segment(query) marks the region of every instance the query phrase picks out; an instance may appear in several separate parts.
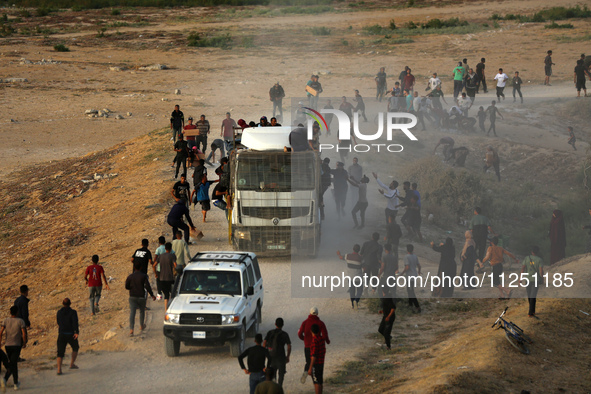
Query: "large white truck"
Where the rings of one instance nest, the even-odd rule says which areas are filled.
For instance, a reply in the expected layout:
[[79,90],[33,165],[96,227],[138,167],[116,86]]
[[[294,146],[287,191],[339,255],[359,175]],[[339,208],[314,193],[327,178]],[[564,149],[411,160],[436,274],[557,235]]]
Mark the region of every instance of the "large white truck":
[[321,221],[319,211],[320,173],[320,161],[318,153],[314,151],[296,152],[285,151],[285,147],[290,149],[289,138],[291,127],[258,127],[244,129],[241,140],[241,147],[230,156],[230,192],[232,207],[230,222],[231,239],[235,249],[252,251],[260,255],[277,255],[293,253],[304,256],[316,256],[319,247],[321,232]]

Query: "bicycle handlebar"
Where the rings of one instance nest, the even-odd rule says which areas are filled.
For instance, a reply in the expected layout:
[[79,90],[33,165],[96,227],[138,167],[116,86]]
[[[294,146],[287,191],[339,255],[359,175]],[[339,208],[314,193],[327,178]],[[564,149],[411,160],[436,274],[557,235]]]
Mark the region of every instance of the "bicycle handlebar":
[[493,324],[491,327],[492,328],[496,327],[495,326],[502,318],[505,314],[508,309],[508,305],[501,314]]

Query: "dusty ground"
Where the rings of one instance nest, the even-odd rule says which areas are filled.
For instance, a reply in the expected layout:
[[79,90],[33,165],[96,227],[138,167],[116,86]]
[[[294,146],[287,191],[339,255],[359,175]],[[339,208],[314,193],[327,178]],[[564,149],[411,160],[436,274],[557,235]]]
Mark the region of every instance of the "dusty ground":
[[[170,231],[163,218],[170,205],[169,188],[172,184],[168,135],[162,131],[176,102],[187,116],[208,115],[215,136],[225,112],[231,110],[235,119],[255,120],[262,115],[271,116],[267,91],[279,79],[290,98],[300,96],[311,72],[329,70],[331,75],[321,75],[325,97],[350,96],[356,87],[365,98],[374,95],[373,75],[382,65],[394,77],[408,64],[422,87],[431,71],[440,72],[446,93],[451,93],[451,70],[458,59],[468,57],[470,66],[486,56],[489,81],[495,68],[519,69],[524,82],[525,106],[512,107],[509,100],[499,107],[509,120],[498,123],[498,140],[478,135],[455,135],[456,142],[479,152],[491,142],[502,151],[504,178],[514,183],[532,182],[542,188],[550,184],[568,191],[589,141],[582,113],[567,118],[580,131],[578,152],[571,152],[561,119],[551,113],[562,99],[574,96],[572,69],[585,43],[560,39],[589,33],[589,21],[570,21],[577,28],[564,31],[543,29],[543,24],[520,24],[508,20],[495,29],[487,18],[493,13],[527,13],[555,5],[555,1],[505,1],[501,10],[491,2],[471,2],[458,6],[373,10],[304,16],[259,17],[223,20],[212,9],[123,11],[119,18],[106,11],[69,12],[23,21],[31,27],[37,24],[55,29],[66,26],[61,33],[32,37],[14,36],[0,40],[0,78],[28,78],[23,83],[0,83],[0,121],[3,218],[0,258],[5,279],[0,289],[3,311],[7,310],[20,284],[26,281],[31,288],[32,340],[39,343],[24,351],[23,387],[55,391],[66,387],[52,371],[55,334],[54,315],[63,296],[71,296],[81,317],[83,354],[80,360],[81,370],[63,377],[69,388],[81,385],[122,392],[160,391],[170,384],[152,371],[181,379],[177,386],[186,392],[199,383],[203,392],[218,392],[221,386],[243,391],[247,382],[226,349],[182,349],[184,358],[164,359],[160,329],[162,306],[153,304],[147,334],[132,340],[126,338],[127,308],[122,283],[129,270],[129,257],[144,237],[150,238],[153,248],[157,237]],[[288,261],[273,260],[262,263],[266,289],[263,329],[269,329],[273,318],[282,314],[296,347],[286,386],[299,392],[298,373],[302,366],[301,345],[294,335],[311,304],[317,304],[333,338],[326,367],[331,374],[375,344],[374,330],[377,317],[347,310],[347,301],[324,299],[314,300],[291,298]],[[468,316],[474,325],[468,333],[459,332],[457,323],[439,324],[448,311],[432,304],[421,317],[402,314],[400,321],[409,331],[427,321],[429,329],[420,332],[426,348],[446,337],[443,346],[431,348],[425,359],[446,360],[445,349],[457,347],[458,341],[471,341],[470,331],[490,347],[508,346],[500,334],[489,338],[486,325],[502,306],[490,302]],[[393,45],[371,42],[381,36],[365,36],[362,27],[375,24],[386,26],[393,17],[399,25],[410,20],[418,22],[433,17],[455,17],[492,26],[468,35],[425,35],[413,37],[414,43]],[[410,377],[380,387],[381,392],[395,386],[402,391],[429,392],[458,384],[458,372],[466,356],[457,354],[460,364],[445,368],[432,362],[410,363],[394,375],[410,374],[413,368],[429,377],[418,381]],[[91,319],[86,312],[86,293],[82,276],[91,254],[100,254],[114,290],[104,293],[101,315]],[[239,44],[244,37],[252,37],[254,47],[236,47],[231,50],[185,47],[188,31],[231,33]],[[202,228],[207,236],[193,251],[227,249],[222,217],[216,211]],[[321,259],[334,261],[334,249],[348,249],[360,236],[339,237],[340,224],[330,221],[326,228],[335,233]],[[547,49],[554,49],[555,75],[552,88],[542,86],[542,61]],[[411,158],[427,156],[440,135],[430,129],[421,135],[422,148],[408,149]],[[104,37],[97,37],[97,20],[113,23],[119,21],[146,21],[149,25],[110,27]],[[196,381],[177,371],[188,366],[200,371],[217,370],[221,375],[204,374]],[[428,269],[435,270],[436,256],[422,245],[418,251]],[[362,164],[381,173],[393,167],[384,168],[374,157],[360,155]],[[109,108],[110,118],[88,118],[84,110]],[[381,203],[368,209],[368,222],[380,223]],[[504,356],[497,352],[489,359],[480,357],[477,368],[485,369]],[[550,387],[584,392],[590,389],[565,381]],[[549,106],[544,118],[534,111],[533,95]],[[478,152],[469,156],[467,167],[479,172],[481,157]],[[588,365],[575,359],[567,369],[588,374]],[[329,36],[312,36],[310,28],[323,25],[332,30]],[[168,70],[140,71],[140,65],[167,64]],[[61,64],[21,64],[21,57],[34,62],[51,58]],[[63,42],[72,50],[63,54],[53,51],[52,45]],[[519,392],[507,377],[497,389]],[[494,96],[479,94],[477,105],[486,105]],[[440,239],[437,229],[425,229],[428,239]],[[540,302],[540,308],[560,308],[566,304]],[[117,337],[103,341],[103,335],[114,328]],[[95,174],[116,176],[91,182]],[[559,192],[547,191],[549,200],[560,198]],[[549,375],[543,366],[540,373],[524,368],[537,376]],[[128,378],[142,376],[141,382],[131,385]],[[543,391],[545,379],[531,385]],[[370,383],[371,370],[359,381]],[[413,347],[409,357],[422,358]],[[126,67],[125,71],[112,71],[109,67]],[[12,172],[29,165],[34,165],[23,172]],[[498,372],[512,376],[508,367]],[[392,165],[402,165],[403,160],[396,158]],[[553,363],[569,361],[565,355]],[[369,198],[379,199],[376,189]],[[538,325],[551,324],[545,317]],[[534,335],[551,335],[547,330]]]

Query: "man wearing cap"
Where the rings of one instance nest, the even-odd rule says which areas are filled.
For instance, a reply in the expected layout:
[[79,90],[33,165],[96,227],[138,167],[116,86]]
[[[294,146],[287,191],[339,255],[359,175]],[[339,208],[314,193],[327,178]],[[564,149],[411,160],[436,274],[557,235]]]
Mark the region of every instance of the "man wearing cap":
[[230,152],[233,146],[234,128],[238,127],[235,121],[231,117],[231,112],[226,112],[226,118],[222,121],[221,130],[220,136],[223,137],[225,144],[226,152]]
[[[192,136],[185,136],[185,139],[187,142],[189,150],[196,146],[196,138],[193,134]],[[189,117],[188,120],[188,124],[184,126],[183,130],[192,130],[197,129],[197,127],[193,122],[193,117]],[[185,134],[184,131],[183,134]]]
[[319,96],[323,91],[322,86],[319,81],[318,82],[319,76],[317,75],[312,75],[310,79],[306,85],[310,87],[316,91],[316,96],[311,93],[307,91],[307,95],[309,102],[309,106],[314,109],[317,109],[318,102]]
[[311,330],[313,324],[319,326],[321,335],[327,344],[330,344],[330,340],[328,334],[325,324],[318,318],[318,308],[313,306],[307,319],[303,321],[298,332],[298,337],[304,341],[306,363],[304,368],[304,372],[300,380],[302,384],[304,384],[308,375],[311,360],[310,349],[312,345],[313,338]]
[[[201,115],[199,121],[197,121],[196,125],[199,130],[199,135],[195,139],[195,143],[197,147],[203,153],[205,153],[207,148],[207,137],[210,131],[210,126],[209,121],[205,119],[205,115]],[[202,143],[202,150],[200,147]]]
[[260,123],[257,124],[257,127],[268,127],[269,125],[268,120],[266,116],[262,116],[260,119]]
[[273,117],[277,116],[276,115],[276,111],[278,108],[279,115],[282,119],[283,115],[282,106],[282,100],[285,95],[283,87],[277,81],[276,84],[270,89],[269,93],[270,99],[273,103]]

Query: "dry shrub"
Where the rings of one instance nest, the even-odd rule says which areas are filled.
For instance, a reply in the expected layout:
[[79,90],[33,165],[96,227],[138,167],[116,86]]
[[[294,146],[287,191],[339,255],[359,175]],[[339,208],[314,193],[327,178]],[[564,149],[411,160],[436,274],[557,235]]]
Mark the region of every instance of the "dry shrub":
[[480,178],[463,169],[455,169],[442,164],[439,158],[431,156],[409,163],[403,170],[406,179],[417,183],[422,199],[422,211],[425,216],[433,214],[435,224],[442,226],[458,222],[460,217],[469,217],[475,206],[487,205],[484,187],[481,183]]

